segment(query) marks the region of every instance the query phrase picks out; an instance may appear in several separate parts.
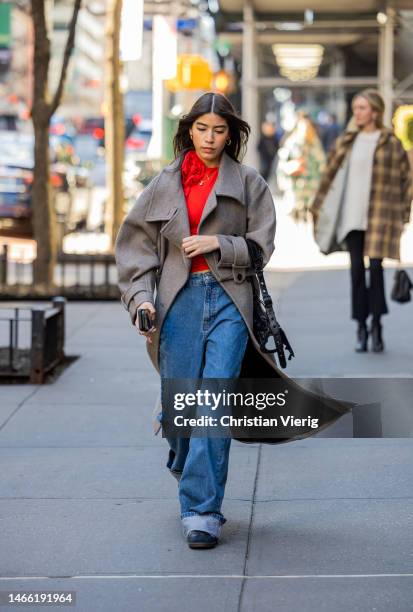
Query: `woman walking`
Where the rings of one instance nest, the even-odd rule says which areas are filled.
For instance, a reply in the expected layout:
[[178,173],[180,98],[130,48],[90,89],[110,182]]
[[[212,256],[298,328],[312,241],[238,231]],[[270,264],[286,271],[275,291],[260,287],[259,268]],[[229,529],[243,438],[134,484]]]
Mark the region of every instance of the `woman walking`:
[[294,202],[290,213],[295,221],[307,222],[309,218],[309,207],[319,184],[321,174],[325,167],[325,156],[322,145],[314,125],[309,117],[303,113],[301,113],[293,130],[285,139],[282,145],[279,156],[281,160],[278,166],[278,174],[281,178],[281,183],[286,184],[290,183]]
[[[358,322],[356,352],[368,351],[368,337],[370,332],[373,352],[384,351],[381,317],[388,312],[386,300],[382,262],[384,257],[400,260],[400,239],[404,225],[409,222],[412,197],[411,172],[407,156],[400,142],[390,129],[383,126],[384,102],[378,92],[368,89],[357,94],[352,102],[353,118],[356,129],[347,131],[338,139],[329,156],[326,170],[311,208],[314,221],[315,239],[325,254],[338,250],[349,250],[351,266],[352,318]],[[366,283],[364,256],[369,257],[369,287]],[[371,314],[371,326],[367,328],[367,319]]]
[[[261,247],[265,266],[273,253],[276,220],[273,199],[266,183],[259,173],[239,161],[247,143],[250,127],[236,113],[231,103],[222,94],[206,93],[197,100],[188,114],[181,118],[174,141],[175,159],[145,189],[121,226],[116,243],[116,258],[123,304],[129,311],[132,322],[138,327],[137,309],[148,311],[153,327],[145,334],[148,353],[161,378],[234,378],[239,376],[250,338],[252,349],[259,352],[259,346],[252,332],[253,318],[252,288],[247,277],[253,273],[245,237],[253,240]],[[211,548],[217,544],[225,519],[221,510],[227,476],[231,438],[192,437],[188,438],[167,438],[170,447],[167,467],[179,483],[180,518],[184,535],[190,548]],[[274,367],[273,358],[263,353],[262,360]]]

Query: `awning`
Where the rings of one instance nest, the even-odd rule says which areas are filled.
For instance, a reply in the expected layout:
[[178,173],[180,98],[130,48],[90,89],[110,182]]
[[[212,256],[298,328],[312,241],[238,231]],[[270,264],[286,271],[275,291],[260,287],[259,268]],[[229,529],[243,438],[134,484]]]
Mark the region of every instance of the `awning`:
[[[263,0],[251,0],[252,9],[258,13],[275,14],[283,13],[303,12],[307,9],[311,8],[315,13],[350,13],[355,14],[360,13],[377,12],[384,9],[382,0],[340,0],[340,2],[332,2],[330,0],[295,0]],[[242,11],[245,4],[244,0],[219,0],[220,11],[237,13]],[[391,4],[392,8],[397,9],[413,10],[413,0],[394,0]]]

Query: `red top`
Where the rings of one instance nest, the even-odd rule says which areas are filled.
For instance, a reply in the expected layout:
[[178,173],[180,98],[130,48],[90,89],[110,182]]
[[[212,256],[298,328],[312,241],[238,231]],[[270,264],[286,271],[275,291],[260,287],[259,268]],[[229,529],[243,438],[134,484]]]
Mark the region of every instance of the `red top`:
[[[205,204],[218,176],[219,166],[213,167],[207,167],[194,150],[190,150],[186,154],[181,167],[181,178],[186,201],[190,228],[191,235],[198,235],[198,227]],[[191,272],[208,271],[209,267],[205,258],[203,255],[198,255],[192,258],[191,267]]]

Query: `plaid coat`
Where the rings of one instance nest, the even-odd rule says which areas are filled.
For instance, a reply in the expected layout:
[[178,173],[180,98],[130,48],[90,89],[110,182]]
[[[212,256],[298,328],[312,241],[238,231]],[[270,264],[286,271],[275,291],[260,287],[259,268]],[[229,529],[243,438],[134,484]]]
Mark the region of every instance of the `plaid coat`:
[[[370,200],[368,212],[368,226],[366,232],[364,247],[364,254],[371,258],[385,258],[400,260],[400,239],[404,224],[409,222],[412,197],[413,197],[411,173],[408,157],[400,142],[390,129],[382,128],[378,143],[374,155]],[[313,214],[315,225],[320,211],[332,185],[336,173],[350,153],[357,131],[348,131],[338,138],[327,160],[327,166],[310,209]],[[334,250],[347,250],[345,241],[340,244],[334,243]]]

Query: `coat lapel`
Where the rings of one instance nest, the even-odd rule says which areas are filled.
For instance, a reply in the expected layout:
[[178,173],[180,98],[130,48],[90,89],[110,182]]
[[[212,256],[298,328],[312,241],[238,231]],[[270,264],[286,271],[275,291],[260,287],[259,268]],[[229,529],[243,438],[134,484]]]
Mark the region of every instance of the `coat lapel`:
[[[343,148],[346,154],[353,144],[355,139],[359,132],[358,130],[350,130],[344,134],[342,142]],[[388,128],[382,127],[380,135],[376,147],[375,151],[385,144],[387,140],[392,132]]]
[[183,237],[190,235],[190,229],[185,198],[181,182],[180,169],[182,154],[165,168],[160,175],[153,193],[151,201],[145,219],[148,221],[167,221],[162,226],[160,232],[180,249]]
[[[344,160],[348,158],[355,140],[359,132],[358,130],[348,130],[341,138],[341,142],[327,171],[329,179],[325,192],[329,189],[334,178],[339,168],[342,164]],[[391,131],[386,128],[382,128],[380,136],[376,146],[375,153],[387,140]]]
[[[190,229],[186,203],[182,185],[180,168],[184,153],[181,153],[175,160],[164,169],[159,178],[153,193],[152,198],[145,219],[149,221],[167,221],[160,230],[164,236],[180,248],[183,238],[190,235]],[[214,186],[209,195],[204,207],[199,226],[200,227],[217,206],[219,196],[225,196],[235,199],[245,205],[244,187],[239,169],[239,164],[224,151],[222,155],[217,179]]]
[[376,146],[375,152],[387,142],[387,140],[392,132],[387,128],[383,128],[382,127],[380,136]]
[[218,197],[223,196],[235,199],[245,205],[244,188],[239,169],[239,164],[234,160],[224,151],[221,158],[218,175],[214,185],[205,204],[199,225],[199,229],[207,218],[214,210],[218,206]]

